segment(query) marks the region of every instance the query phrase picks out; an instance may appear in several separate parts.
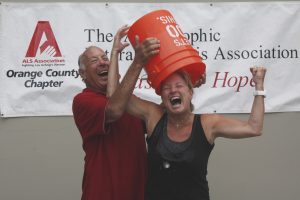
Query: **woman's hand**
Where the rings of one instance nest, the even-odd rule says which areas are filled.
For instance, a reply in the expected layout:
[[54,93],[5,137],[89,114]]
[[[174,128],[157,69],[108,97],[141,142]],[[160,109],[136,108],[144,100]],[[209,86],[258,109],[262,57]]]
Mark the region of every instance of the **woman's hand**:
[[160,45],[160,41],[156,38],[146,38],[141,44],[139,38],[136,34],[135,39],[135,44],[134,48],[135,52],[135,56],[134,61],[138,64],[142,66],[143,66],[148,62],[151,57],[158,54],[159,52]]
[[195,82],[194,87],[195,88],[197,88],[206,83],[206,73],[203,73],[199,79]]
[[250,70],[252,74],[254,83],[255,83],[255,89],[258,90],[264,90],[264,80],[266,72],[266,68],[265,67],[261,67],[253,66],[255,67],[251,67]]

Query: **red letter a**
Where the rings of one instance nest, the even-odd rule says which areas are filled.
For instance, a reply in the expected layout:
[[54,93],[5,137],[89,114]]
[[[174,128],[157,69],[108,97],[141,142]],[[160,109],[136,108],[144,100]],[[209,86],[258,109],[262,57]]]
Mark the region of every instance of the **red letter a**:
[[[26,54],[26,57],[36,57],[36,56],[38,49],[40,54],[45,53],[46,48],[48,52],[47,51],[48,56],[53,57],[61,57],[61,53],[56,41],[56,40],[50,25],[48,21],[39,21],[37,25],[32,38]],[[43,35],[43,39],[42,41],[42,37]]]

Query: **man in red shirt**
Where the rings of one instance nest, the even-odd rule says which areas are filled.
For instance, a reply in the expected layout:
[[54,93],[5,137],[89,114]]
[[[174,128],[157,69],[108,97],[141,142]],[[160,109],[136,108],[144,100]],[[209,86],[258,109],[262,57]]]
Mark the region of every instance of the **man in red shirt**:
[[[83,140],[83,148],[85,152],[85,162],[82,189],[82,200],[143,200],[146,175],[146,149],[143,124],[139,119],[133,117],[125,112],[127,102],[118,97],[132,93],[134,86],[129,86],[125,84],[132,75],[124,77],[118,88],[119,83],[118,63],[118,55],[129,43],[121,43],[121,39],[127,34],[129,27],[124,26],[120,28],[115,36],[110,61],[103,50],[94,46],[89,47],[79,56],[79,72],[86,85],[85,89],[74,97],[73,102],[73,109],[74,119]],[[135,49],[135,58],[128,71],[137,71],[132,69],[138,66],[144,65],[148,58],[151,54],[146,55],[139,49]]]

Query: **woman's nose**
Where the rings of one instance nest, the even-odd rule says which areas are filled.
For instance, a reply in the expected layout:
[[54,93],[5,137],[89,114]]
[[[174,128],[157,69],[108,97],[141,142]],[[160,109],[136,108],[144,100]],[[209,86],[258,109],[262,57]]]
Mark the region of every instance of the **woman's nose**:
[[175,86],[171,86],[170,88],[170,92],[175,92],[176,91],[176,87]]

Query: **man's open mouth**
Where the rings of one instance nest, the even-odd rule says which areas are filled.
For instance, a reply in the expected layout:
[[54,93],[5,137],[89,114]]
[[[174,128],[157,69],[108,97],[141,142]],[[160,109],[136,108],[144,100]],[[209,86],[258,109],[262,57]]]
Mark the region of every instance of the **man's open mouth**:
[[100,76],[103,77],[108,75],[108,72],[109,71],[105,70],[97,74]]

